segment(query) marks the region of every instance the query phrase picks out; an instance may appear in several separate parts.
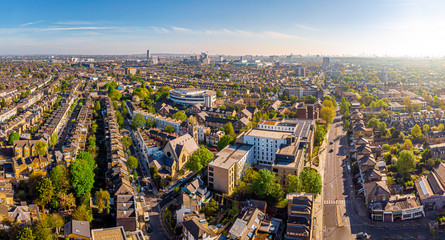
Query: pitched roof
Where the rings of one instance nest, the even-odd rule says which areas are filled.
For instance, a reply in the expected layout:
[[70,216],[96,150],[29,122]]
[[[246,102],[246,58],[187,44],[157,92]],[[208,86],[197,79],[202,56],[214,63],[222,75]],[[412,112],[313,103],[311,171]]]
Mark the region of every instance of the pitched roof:
[[79,235],[81,236],[90,238],[91,236],[90,229],[90,225],[88,221],[84,221],[72,220],[70,221],[64,225],[64,234],[65,236],[73,234]]
[[216,236],[216,234],[207,227],[203,226],[203,223],[207,224],[207,221],[204,219],[199,219],[195,217],[190,220],[183,222],[183,225],[186,230],[195,238],[193,239],[199,239],[205,234],[209,235],[210,236]]
[[365,188],[366,196],[368,197],[377,196],[390,195],[390,191],[385,181],[377,181],[373,182],[365,183]]
[[187,152],[187,153],[191,154],[196,151],[199,147],[194,138],[189,134],[186,134],[169,142],[171,145],[173,150],[176,151],[178,157],[179,157],[179,153],[178,155],[177,151],[180,150],[182,151],[182,146]]

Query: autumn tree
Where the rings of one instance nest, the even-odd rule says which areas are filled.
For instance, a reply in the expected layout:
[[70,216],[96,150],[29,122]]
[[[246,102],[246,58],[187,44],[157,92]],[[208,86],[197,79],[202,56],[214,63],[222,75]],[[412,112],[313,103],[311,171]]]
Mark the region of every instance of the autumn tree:
[[71,216],[73,220],[84,221],[86,221],[91,222],[93,219],[92,211],[90,207],[84,204],[82,204],[73,211]]
[[97,191],[96,190],[95,197],[96,204],[98,208],[98,212],[101,213],[105,210],[106,210],[107,214],[109,213],[110,203],[110,195],[108,191],[100,189],[101,190]]
[[417,124],[412,128],[411,133],[411,135],[417,138],[421,138],[423,136],[422,133],[420,126]]
[[38,141],[35,146],[35,149],[38,155],[41,156],[45,155],[48,151],[48,145],[47,143],[42,141]]

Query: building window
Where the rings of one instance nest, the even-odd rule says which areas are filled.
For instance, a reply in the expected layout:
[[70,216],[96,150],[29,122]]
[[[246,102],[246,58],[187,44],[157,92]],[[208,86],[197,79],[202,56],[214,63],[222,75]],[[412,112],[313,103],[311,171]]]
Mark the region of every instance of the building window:
[[213,182],[213,177],[209,177],[209,181]]
[[212,171],[214,170],[213,167],[209,167],[209,170]]

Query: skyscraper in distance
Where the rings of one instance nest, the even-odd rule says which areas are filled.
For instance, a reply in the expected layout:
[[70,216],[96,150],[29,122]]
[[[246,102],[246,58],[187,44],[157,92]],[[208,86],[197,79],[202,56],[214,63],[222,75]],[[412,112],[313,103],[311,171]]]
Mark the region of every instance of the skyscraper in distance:
[[150,54],[150,50],[147,50],[147,61],[150,61],[151,57]]

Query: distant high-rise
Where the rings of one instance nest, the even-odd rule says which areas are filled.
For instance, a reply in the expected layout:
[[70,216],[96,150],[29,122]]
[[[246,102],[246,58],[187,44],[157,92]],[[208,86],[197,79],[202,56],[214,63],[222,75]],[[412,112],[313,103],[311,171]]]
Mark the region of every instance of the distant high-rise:
[[323,61],[322,66],[326,68],[330,66],[330,58],[328,57],[323,57]]
[[151,57],[150,54],[150,50],[147,50],[147,61],[150,61]]

